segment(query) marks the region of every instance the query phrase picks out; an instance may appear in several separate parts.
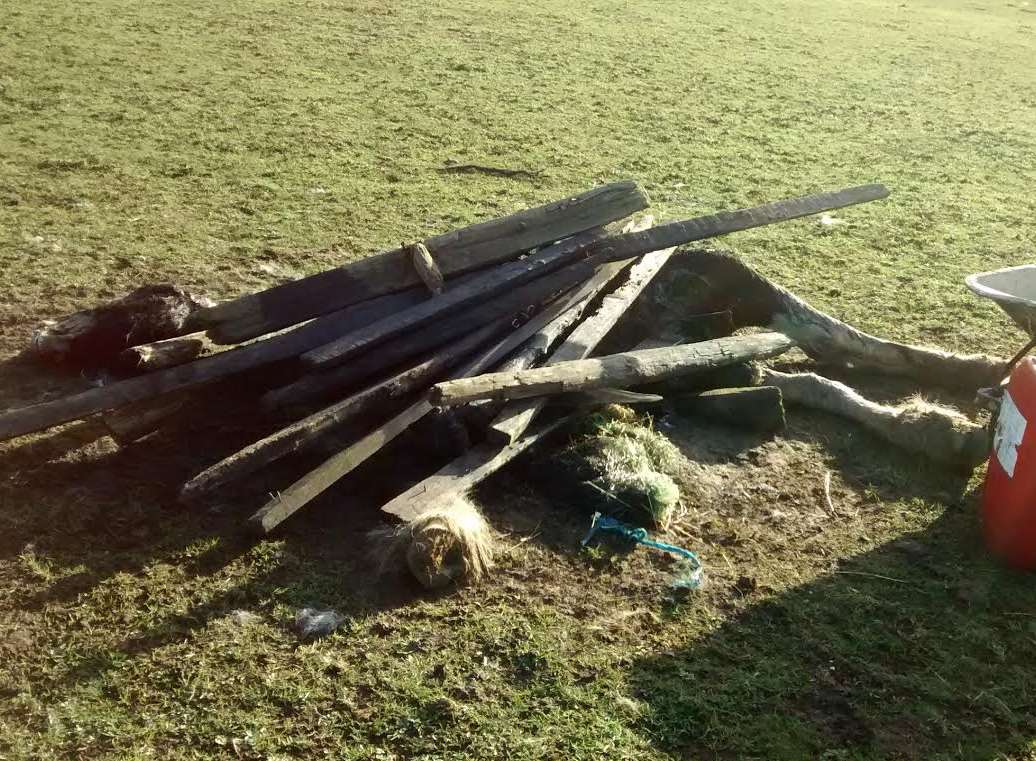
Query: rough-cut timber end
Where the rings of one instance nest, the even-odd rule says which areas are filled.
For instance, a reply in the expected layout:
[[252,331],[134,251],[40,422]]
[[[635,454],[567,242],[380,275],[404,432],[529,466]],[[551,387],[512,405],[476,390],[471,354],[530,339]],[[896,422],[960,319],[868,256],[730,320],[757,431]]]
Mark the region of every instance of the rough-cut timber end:
[[410,247],[412,260],[415,270],[422,281],[432,294],[437,295],[443,293],[445,280],[443,275],[424,243],[417,242]]
[[248,533],[260,537],[269,534],[279,522],[271,520],[269,522],[267,518],[267,513],[260,511],[250,517],[245,524]]
[[197,334],[162,340],[127,348],[116,357],[116,367],[126,373],[150,372],[187,363],[199,357],[206,350],[207,342],[203,335]]
[[191,314],[215,303],[204,297],[194,295],[179,286],[167,284],[141,286],[123,297],[97,307],[80,311],[56,320],[46,320],[33,333],[31,348],[36,355],[49,362],[90,369],[115,367],[118,354],[128,347],[181,335]]

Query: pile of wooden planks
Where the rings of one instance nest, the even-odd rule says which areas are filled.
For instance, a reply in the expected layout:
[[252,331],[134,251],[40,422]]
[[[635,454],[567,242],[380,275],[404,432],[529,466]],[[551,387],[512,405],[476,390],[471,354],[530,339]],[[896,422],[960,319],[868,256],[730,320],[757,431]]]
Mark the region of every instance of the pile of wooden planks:
[[440,405],[466,404],[467,418],[481,420],[480,442],[456,461],[387,504],[383,509],[406,520],[438,499],[467,489],[556,428],[560,419],[531,430],[549,395],[561,394],[579,404],[621,397],[618,390],[779,354],[801,340],[790,333],[735,335],[699,343],[642,349],[592,359],[595,349],[682,244],[887,197],[882,185],[867,185],[653,226],[649,218],[619,224],[648,206],[647,197],[635,182],[618,182],[544,205],[440,235],[308,277],[192,312],[180,335],[131,347],[119,356],[139,374],[74,395],[0,413],[0,441],[97,415],[124,442],[157,430],[200,389],[223,378],[245,375],[256,384],[278,382],[262,394],[257,413],[275,419],[294,414],[295,418],[275,432],[219,460],[181,486],[184,500],[197,501],[292,454],[315,450],[351,425],[366,431],[269,499],[248,521],[257,531],[269,532]]

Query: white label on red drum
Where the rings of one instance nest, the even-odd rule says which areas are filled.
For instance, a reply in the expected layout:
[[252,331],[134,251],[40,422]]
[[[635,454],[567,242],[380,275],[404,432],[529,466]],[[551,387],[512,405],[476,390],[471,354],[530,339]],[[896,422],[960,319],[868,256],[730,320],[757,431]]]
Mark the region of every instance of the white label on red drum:
[[1009,393],[1005,391],[998,419],[993,443],[998,461],[1009,477],[1013,477],[1018,457],[1018,449],[1022,442],[1027,425],[1027,421],[1015,404]]

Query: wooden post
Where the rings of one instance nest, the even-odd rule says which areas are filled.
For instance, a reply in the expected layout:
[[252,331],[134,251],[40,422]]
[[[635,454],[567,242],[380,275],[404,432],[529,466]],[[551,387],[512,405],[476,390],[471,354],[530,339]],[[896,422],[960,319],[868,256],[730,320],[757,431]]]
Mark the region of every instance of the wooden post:
[[435,404],[452,406],[480,399],[517,399],[611,387],[622,389],[713,369],[717,367],[776,356],[795,346],[792,340],[779,333],[762,333],[749,335],[726,337],[698,343],[616,354],[598,358],[574,361],[509,373],[492,373],[474,377],[467,377],[441,383],[432,388],[431,398]]
[[[193,328],[210,328],[215,341],[234,343],[282,328],[352,304],[419,284],[420,280],[407,250],[399,248],[343,266],[203,310],[192,316]],[[443,274],[447,277],[512,259],[521,252],[607,224],[646,208],[649,199],[633,181],[605,185],[572,197],[427,239],[424,243]]]
[[171,417],[181,410],[190,398],[188,393],[174,393],[169,395],[126,406],[116,411],[103,415],[101,419],[113,438],[121,445],[128,445],[156,431]]
[[[529,340],[522,348],[493,370],[499,372],[522,370],[537,364],[583,315],[594,299],[622,273],[631,262],[620,261],[601,265],[592,278],[583,285],[577,303],[560,315]],[[505,406],[505,402],[489,402],[484,400],[471,405],[464,411],[456,410],[472,427],[480,430],[486,428]],[[623,234],[649,228],[655,220],[651,214],[628,222],[622,230]]]

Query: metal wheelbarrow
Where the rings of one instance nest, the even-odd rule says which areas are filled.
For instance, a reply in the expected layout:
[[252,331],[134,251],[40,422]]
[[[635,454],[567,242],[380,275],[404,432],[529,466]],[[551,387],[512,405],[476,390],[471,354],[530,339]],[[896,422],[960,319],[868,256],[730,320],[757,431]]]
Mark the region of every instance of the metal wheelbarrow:
[[1025,331],[1032,337],[1036,338],[1036,264],[1027,264],[992,271],[974,274],[967,277],[965,281],[969,289],[976,294],[993,300]]
[[1020,327],[1030,336],[1030,340],[1023,349],[1016,354],[1007,365],[1004,374],[1008,376],[1017,363],[1036,347],[1036,264],[1028,264],[986,272],[973,274],[965,278],[966,286],[977,295],[994,300],[1011,318]]

